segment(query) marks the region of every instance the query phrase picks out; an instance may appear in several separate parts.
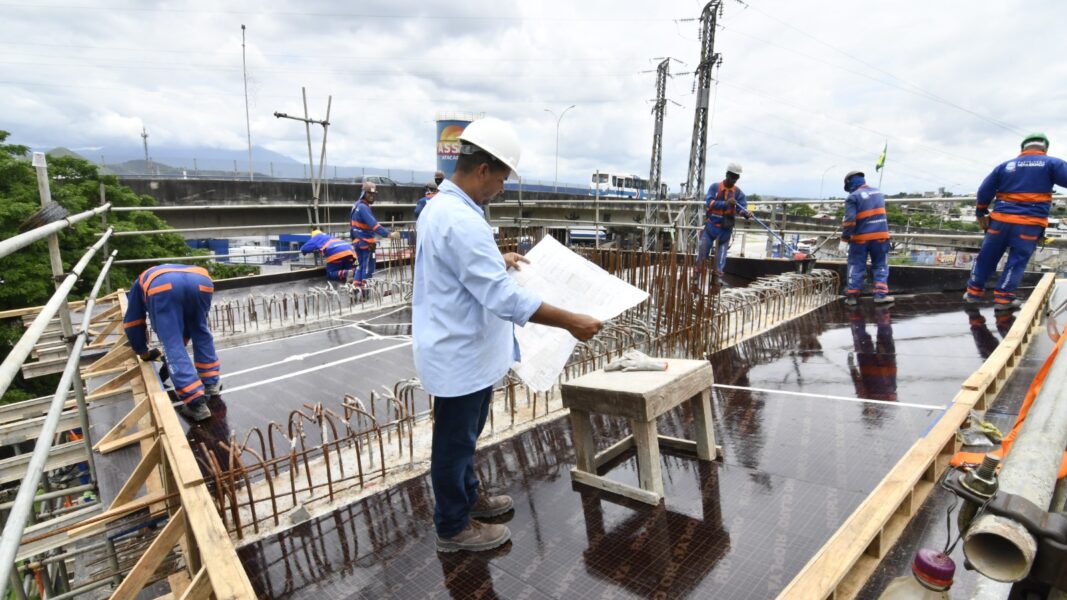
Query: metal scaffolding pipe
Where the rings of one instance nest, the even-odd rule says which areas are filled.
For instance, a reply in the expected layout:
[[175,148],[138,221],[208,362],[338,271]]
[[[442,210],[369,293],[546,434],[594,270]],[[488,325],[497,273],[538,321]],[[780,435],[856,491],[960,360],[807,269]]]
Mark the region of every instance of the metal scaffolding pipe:
[[[1050,505],[1067,441],[1067,391],[1063,388],[1067,380],[1067,356],[1060,352],[1054,361],[1011,450],[1004,462],[999,477],[999,491],[1018,495],[1045,509]],[[968,559],[981,574],[994,580],[1004,582],[1018,581],[1026,577],[1032,567],[1037,545],[1032,535],[1018,522],[1002,517],[983,515],[976,520],[964,537],[964,552]],[[1007,597],[991,590],[979,598]]]
[[86,266],[95,254],[112,235],[114,229],[108,229],[98,241],[92,246],[87,251],[63,281],[35,319],[0,366],[0,397],[5,392],[44,331],[63,303]]
[[[127,259],[115,261],[115,264],[140,264],[151,263],[191,261],[224,258],[236,258],[302,254],[297,250],[295,251],[279,251],[257,254],[241,254],[201,255],[137,259]],[[254,265],[257,263],[250,263]]]
[[[41,480],[66,399],[80,365],[80,356],[85,343],[93,305],[103,281],[104,272],[102,271],[95,284],[86,306],[81,329],[77,334],[72,348],[26,470],[26,475],[20,485],[0,538],[0,598],[4,597],[29,514],[33,507],[37,488]],[[32,329],[40,323],[45,324],[52,318],[50,314],[46,320],[41,318],[50,306],[52,314],[65,299],[67,294],[95,253],[110,236],[110,231],[90,248],[63,282],[60,287],[19,343],[23,343]],[[7,367],[10,360],[5,360],[3,367]],[[87,427],[83,432],[88,440]],[[41,334],[37,331],[34,340]],[[10,381],[4,384],[5,390]]]
[[7,239],[0,242],[0,259],[24,247],[58,232],[69,226],[97,215],[110,209],[111,205],[107,203],[97,208],[64,218]]
[[[116,232],[115,237],[126,237],[142,235],[147,235],[181,233],[224,232],[228,231],[254,229],[290,229],[309,230],[309,225],[305,223],[297,224],[280,224],[274,225],[270,224],[230,226],[150,230]],[[350,222],[319,223],[319,227],[339,227],[350,228]],[[416,221],[391,221],[398,225],[413,224]]]

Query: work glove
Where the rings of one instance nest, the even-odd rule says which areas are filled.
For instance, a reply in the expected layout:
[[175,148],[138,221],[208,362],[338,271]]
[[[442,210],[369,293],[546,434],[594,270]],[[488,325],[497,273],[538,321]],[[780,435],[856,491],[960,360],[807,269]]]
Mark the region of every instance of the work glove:
[[606,365],[604,371],[621,371],[625,372],[634,371],[666,371],[669,365],[666,361],[654,359],[637,350],[628,350],[622,356]]
[[991,223],[991,218],[987,215],[977,216],[977,222],[981,229],[984,231],[988,229]]
[[392,239],[398,239],[402,236],[400,236],[400,232],[395,231],[390,233],[389,238]]
[[162,351],[158,348],[152,348],[146,352],[141,354],[140,357],[143,361],[148,362],[156,361],[161,359],[163,355]]

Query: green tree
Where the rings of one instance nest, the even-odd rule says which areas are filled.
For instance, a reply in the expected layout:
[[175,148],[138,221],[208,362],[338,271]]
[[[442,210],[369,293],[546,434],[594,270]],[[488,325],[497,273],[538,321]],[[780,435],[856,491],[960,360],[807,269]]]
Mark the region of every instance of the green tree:
[[[106,196],[113,206],[155,206],[152,197],[138,195],[110,175],[101,175],[91,163],[76,157],[49,158],[49,174],[52,199],[73,214],[86,211],[99,204],[100,184],[104,184]],[[27,159],[28,147],[4,143],[10,134],[0,129],[0,240],[17,234],[18,226],[40,209],[35,170]],[[42,240],[3,258],[3,268],[0,272],[0,311],[44,304],[54,291],[46,240]],[[109,245],[124,259],[195,255],[193,251],[177,233],[147,236],[112,237]],[[65,270],[71,269],[101,232],[100,218],[92,218],[63,230],[58,237]],[[116,232],[125,231],[169,229],[168,224],[151,212],[111,213],[108,220]],[[0,400],[5,403],[52,393],[59,380],[57,376],[25,381],[18,379]],[[72,293],[72,298],[84,297],[91,289],[106,258],[101,251],[87,267]],[[19,322],[10,320],[0,324],[0,356],[6,356],[24,331]],[[113,265],[110,277],[117,287],[124,287],[148,265]],[[222,265],[205,261],[203,265],[217,278],[257,272],[254,267]]]
[[789,214],[794,216],[809,217],[816,215],[817,211],[806,204],[798,204],[796,205],[792,205],[789,209]]

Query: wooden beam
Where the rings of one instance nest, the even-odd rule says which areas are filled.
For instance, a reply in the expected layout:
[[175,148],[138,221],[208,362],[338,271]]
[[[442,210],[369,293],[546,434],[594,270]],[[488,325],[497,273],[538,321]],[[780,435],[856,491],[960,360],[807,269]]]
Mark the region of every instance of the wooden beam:
[[[0,446],[5,446],[37,439],[46,417],[43,416],[0,425]],[[80,427],[79,415],[74,411],[68,411],[61,414],[56,432],[63,432]]]
[[[49,471],[76,464],[86,460],[85,444],[82,440],[53,446],[48,456],[44,470]],[[22,480],[25,476],[32,453],[27,453],[0,460],[0,484]]]
[[162,502],[168,498],[167,494],[160,492],[146,495],[119,506],[110,509],[92,518],[85,520],[76,527],[68,531],[68,535],[73,539],[94,535],[105,530],[107,523],[131,513],[149,507],[153,504]]
[[126,361],[137,358],[127,341],[126,343],[121,343],[117,345],[110,350],[103,356],[90,365],[82,372],[86,377],[94,376],[98,373],[124,364]]
[[133,500],[137,492],[146,482],[149,475],[158,467],[162,457],[160,447],[161,441],[157,438],[153,443],[149,451],[145,453],[121,489],[116,495],[109,508],[114,508]]
[[[252,600],[256,598],[255,592],[224,526],[210,494],[204,484],[178,485],[178,490],[181,496],[183,509],[189,514],[188,521],[191,526],[202,563],[208,572],[213,592],[217,600],[245,599]],[[164,445],[163,448],[169,464],[175,463],[171,446]]]
[[102,394],[124,388],[136,377],[140,376],[140,371],[134,366],[132,366],[122,373],[114,377],[92,391],[88,399],[92,399]]
[[[0,423],[9,423],[37,417],[48,413],[53,397],[54,396],[47,396],[4,405],[0,405]],[[76,400],[72,398],[64,404],[64,410],[68,410],[76,406]]]
[[193,579],[190,585],[180,597],[180,600],[207,600],[211,594],[211,582],[206,568],[201,568]]
[[[147,397],[142,397],[134,406],[132,410],[117,423],[113,428],[100,438],[94,448],[97,452],[104,454],[126,446],[142,438],[130,439],[129,433],[137,426],[142,417],[148,414],[150,406]],[[154,427],[142,431],[155,432]],[[117,444],[119,440],[125,440],[125,443]]]
[[143,554],[112,595],[111,600],[133,600],[153,576],[156,570],[175,545],[184,531],[185,521],[185,512],[183,508],[179,508],[171,517],[167,524]]

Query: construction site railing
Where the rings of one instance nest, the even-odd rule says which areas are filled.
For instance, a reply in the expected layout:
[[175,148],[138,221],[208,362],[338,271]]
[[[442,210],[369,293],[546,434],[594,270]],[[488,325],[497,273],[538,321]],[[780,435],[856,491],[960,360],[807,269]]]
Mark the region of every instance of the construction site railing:
[[111,204],[107,203],[99,207],[61,219],[7,239],[0,241],[0,259],[35,242],[46,238],[74,224],[105,212],[111,209]]
[[[117,251],[113,251],[97,278],[85,306],[81,328],[75,335],[74,343],[28,464],[25,477],[20,484],[12,507],[0,537],[0,598],[6,598],[6,592],[24,530],[35,501],[37,488],[43,476],[48,457],[72,382],[80,366],[81,354],[85,344],[96,298]],[[57,292],[49,303],[34,322],[47,324],[52,316],[42,319],[49,307],[54,305],[52,313],[57,309],[79,277],[81,272],[95,253],[107,240],[110,235],[104,235],[82,258]],[[84,435],[88,436],[87,415],[83,404],[79,407]],[[43,325],[29,344],[30,349],[39,335]],[[5,390],[10,381],[3,384]],[[6,359],[3,367],[9,366]],[[28,337],[24,335],[20,344]]]
[[0,397],[6,391],[52,319],[64,303],[71,290],[80,277],[82,272],[96,253],[112,236],[113,230],[109,228],[96,243],[91,246],[66,277],[46,304],[19,340],[0,366]]

